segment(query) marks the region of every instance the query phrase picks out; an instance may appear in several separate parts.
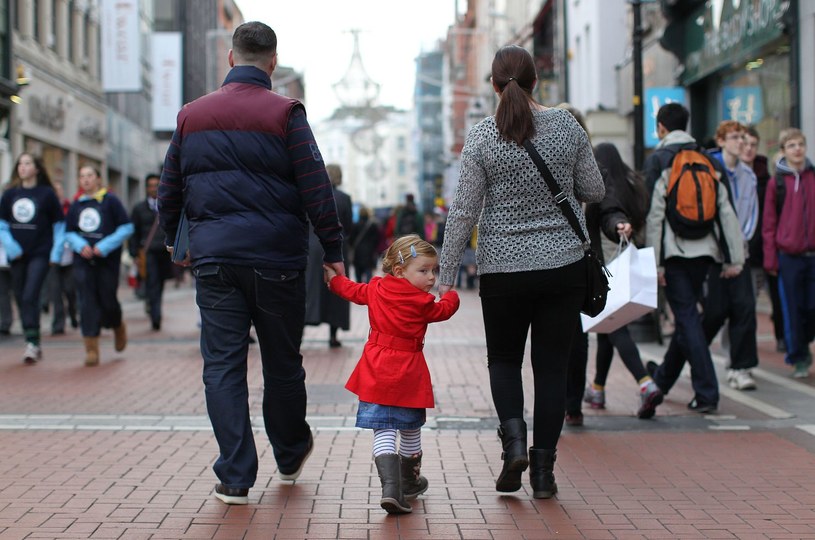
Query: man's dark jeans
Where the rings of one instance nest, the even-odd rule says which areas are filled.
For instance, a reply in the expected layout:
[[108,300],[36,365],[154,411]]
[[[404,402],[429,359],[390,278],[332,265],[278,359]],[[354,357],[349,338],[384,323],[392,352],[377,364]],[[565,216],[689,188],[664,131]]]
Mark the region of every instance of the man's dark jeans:
[[258,461],[250,417],[247,377],[247,357],[250,327],[254,323],[260,348],[264,382],[263,409],[265,428],[280,470],[287,472],[295,470],[306,452],[310,439],[310,428],[305,419],[306,405],[305,373],[300,352],[305,316],[305,280],[303,271],[265,269],[223,264],[205,264],[195,268],[197,299],[202,321],[201,350],[204,362],[203,375],[207,408],[220,451],[220,455],[213,468],[220,481],[228,487],[251,488],[257,477]]
[[690,364],[692,384],[697,402],[704,405],[718,405],[719,397],[718,383],[716,375],[697,304],[701,298],[703,284],[713,260],[707,257],[687,259],[674,257],[667,260],[664,265],[666,283],[665,294],[675,318],[675,330],[663,362],[656,371],[654,380],[664,393],[669,392],[681,373],[686,358]]

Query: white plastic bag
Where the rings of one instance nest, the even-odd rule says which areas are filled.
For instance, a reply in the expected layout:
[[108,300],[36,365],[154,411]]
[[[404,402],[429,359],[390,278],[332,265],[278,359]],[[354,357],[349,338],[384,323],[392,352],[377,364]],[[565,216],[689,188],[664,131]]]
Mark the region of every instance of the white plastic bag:
[[657,270],[654,251],[652,247],[639,249],[632,244],[627,244],[615,259],[606,265],[611,275],[609,279],[609,291],[605,309],[594,318],[581,314],[582,325],[585,332],[610,333],[645,315],[657,307]]

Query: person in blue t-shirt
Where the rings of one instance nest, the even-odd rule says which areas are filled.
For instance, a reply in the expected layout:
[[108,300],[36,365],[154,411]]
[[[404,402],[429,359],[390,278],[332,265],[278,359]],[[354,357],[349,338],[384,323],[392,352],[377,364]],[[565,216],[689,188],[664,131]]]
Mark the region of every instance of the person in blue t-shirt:
[[23,359],[25,363],[36,363],[42,356],[40,341],[40,293],[49,269],[49,262],[58,263],[61,255],[62,238],[64,233],[64,219],[62,209],[46,170],[39,158],[24,152],[17,159],[9,186],[0,198],[0,242],[4,246],[10,266],[12,286],[19,311],[26,343]]
[[80,298],[80,324],[86,350],[85,365],[91,366],[99,364],[99,335],[102,327],[114,329],[114,347],[117,352],[125,349],[127,342],[126,329],[117,295],[121,261],[122,244],[135,231],[125,209],[118,198],[103,187],[100,172],[91,166],[84,166],[79,169],[79,183],[82,194],[71,206],[66,217],[66,240],[78,257],[74,257],[74,272],[77,290]]

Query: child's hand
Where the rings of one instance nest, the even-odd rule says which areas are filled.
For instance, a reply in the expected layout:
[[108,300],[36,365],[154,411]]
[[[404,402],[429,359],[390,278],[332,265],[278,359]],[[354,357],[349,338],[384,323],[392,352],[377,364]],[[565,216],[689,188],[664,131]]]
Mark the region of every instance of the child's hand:
[[329,265],[323,264],[324,274],[324,280],[327,285],[334,277],[338,275],[335,269]]

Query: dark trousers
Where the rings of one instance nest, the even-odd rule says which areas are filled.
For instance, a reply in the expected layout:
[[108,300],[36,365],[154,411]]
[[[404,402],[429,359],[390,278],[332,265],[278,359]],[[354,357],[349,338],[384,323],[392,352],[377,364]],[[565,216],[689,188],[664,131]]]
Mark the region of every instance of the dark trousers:
[[534,390],[533,447],[541,449],[555,449],[562,428],[565,409],[567,373],[573,338],[577,331],[579,310],[585,296],[586,279],[585,261],[581,260],[574,264],[550,270],[482,275],[480,281],[480,291],[486,338],[491,389],[496,411],[501,422],[511,419],[524,417],[524,397],[522,381],[522,364],[527,338],[531,327],[531,361],[534,377]]
[[579,316],[577,323],[578,329],[574,335],[570,354],[567,378],[566,403],[566,413],[573,415],[577,415],[581,413],[582,409],[582,405],[586,383],[586,373],[588,361],[588,333],[582,332],[582,329]]
[[76,291],[73,274],[73,265],[65,266],[52,266],[50,272],[50,298],[53,305],[52,326],[52,333],[64,332],[66,315],[66,303],[68,316],[73,323],[77,318],[77,312]]
[[707,294],[704,301],[704,310],[702,322],[707,344],[711,343],[727,320],[729,330],[731,369],[749,369],[758,366],[756,310],[750,269],[746,268],[736,277],[726,279],[721,277],[722,265],[714,264],[709,268],[707,280]]
[[116,328],[122,324],[122,313],[120,304],[117,298],[120,270],[120,259],[118,254],[103,258],[95,257],[89,260],[77,256],[74,260],[74,275],[80,303],[80,324],[83,337],[98,337],[102,328]]
[[164,251],[147,251],[146,260],[146,275],[145,292],[150,314],[151,322],[155,324],[160,324],[162,317],[162,301],[165,279],[169,274],[170,256],[168,252]]
[[221,453],[212,468],[220,481],[228,487],[248,488],[253,486],[257,477],[258,461],[250,417],[247,377],[247,357],[250,327],[254,324],[260,349],[264,383],[263,398],[263,414],[266,433],[271,444],[279,469],[288,471],[296,468],[306,451],[310,437],[310,428],[305,419],[307,401],[304,371],[300,352],[305,316],[305,272],[210,264],[195,268],[197,299],[202,321],[201,350],[204,362],[203,376],[207,409]]
[[27,341],[38,342],[40,331],[40,299],[42,287],[48,273],[49,267],[48,255],[29,258],[25,256],[12,262],[11,265],[12,285],[25,336]]
[[785,340],[784,321],[784,314],[779,293],[779,280],[778,276],[765,273],[766,284],[772,307],[772,312],[771,316],[773,324],[774,334],[776,340]]
[[0,268],[0,331],[6,333],[9,331],[12,323],[13,316],[11,303],[12,289],[11,271],[7,268]]
[[662,364],[658,367],[654,378],[656,383],[664,393],[668,393],[678,378],[686,361],[690,363],[692,384],[697,402],[706,405],[718,405],[719,397],[718,383],[709,348],[702,325],[702,319],[697,306],[702,294],[702,288],[712,262],[709,257],[686,259],[675,257],[665,261],[666,298],[675,317],[675,330]]
[[809,344],[815,337],[815,256],[791,255],[779,253],[779,293],[784,313],[785,329],[785,336],[787,347],[786,363],[793,365],[799,362],[810,362],[809,351]]
[[638,348],[631,337],[627,325],[608,334],[597,334],[597,341],[596,368],[594,383],[601,386],[605,385],[613,358],[614,350],[617,350],[624,364],[636,381],[640,381],[648,375],[642,363]]

